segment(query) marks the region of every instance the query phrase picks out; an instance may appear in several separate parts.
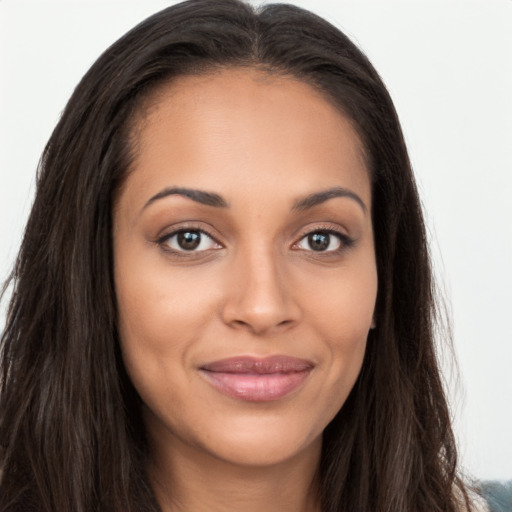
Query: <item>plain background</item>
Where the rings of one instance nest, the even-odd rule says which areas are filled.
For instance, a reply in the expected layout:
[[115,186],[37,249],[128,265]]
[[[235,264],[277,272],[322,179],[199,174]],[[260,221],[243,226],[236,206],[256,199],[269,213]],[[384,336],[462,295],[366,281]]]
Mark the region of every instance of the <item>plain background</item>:
[[[401,119],[425,207],[437,273],[451,305],[455,346],[459,367],[458,373],[445,350],[445,372],[463,463],[470,474],[483,479],[512,479],[512,340],[510,320],[512,316],[512,50],[512,0],[451,1],[419,0],[388,1],[302,0],[291,2],[320,14],[346,32],[365,51],[387,84]],[[35,171],[42,149],[75,85],[102,51],[140,20],[175,1],[46,1],[0,0],[0,281],[4,281],[13,262],[33,196]]]

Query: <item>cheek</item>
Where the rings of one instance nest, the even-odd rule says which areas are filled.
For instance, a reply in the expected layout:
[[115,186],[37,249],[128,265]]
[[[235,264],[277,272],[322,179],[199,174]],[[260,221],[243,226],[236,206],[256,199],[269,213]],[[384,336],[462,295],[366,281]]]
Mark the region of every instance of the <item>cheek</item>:
[[177,348],[196,336],[198,332],[211,316],[211,311],[215,303],[214,287],[209,285],[207,274],[203,277],[204,271],[197,270],[192,274],[182,269],[172,268],[162,256],[148,258],[144,252],[141,257],[125,255],[116,260],[116,291],[118,302],[118,312],[121,338],[127,342],[139,343],[156,352],[166,352]]
[[326,338],[330,340],[334,347],[345,347],[349,350],[352,344],[360,344],[360,340],[365,340],[372,323],[377,293],[377,274],[374,259],[369,257],[367,261],[358,261],[354,264],[340,269],[327,278],[317,281],[318,286],[308,288],[308,312],[318,331],[323,333]]
[[126,251],[118,253],[115,263],[115,275],[120,342],[124,363],[132,382],[146,404],[150,407],[155,397],[166,397],[166,401],[175,401],[175,395],[171,389],[174,385],[186,382],[185,369],[189,360],[190,350],[211,318],[214,299],[211,286],[204,286],[201,291],[196,288],[200,280],[192,280],[182,271],[171,269],[164,258],[147,258],[147,253],[135,254]]
[[326,366],[326,385],[331,403],[331,413],[335,414],[341,407],[353,386],[359,374],[365,354],[368,333],[371,328],[377,292],[377,276],[374,259],[369,257],[367,261],[358,261],[356,265],[342,269],[332,275],[330,279],[322,279],[322,285],[309,290],[308,313],[312,330],[317,333],[322,341],[325,355],[324,361]]

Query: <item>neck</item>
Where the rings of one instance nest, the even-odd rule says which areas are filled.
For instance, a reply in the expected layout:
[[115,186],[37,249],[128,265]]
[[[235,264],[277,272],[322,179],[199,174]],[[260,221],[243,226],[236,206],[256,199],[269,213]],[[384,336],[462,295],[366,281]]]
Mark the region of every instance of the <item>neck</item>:
[[321,442],[320,440],[292,458],[272,465],[256,466],[236,464],[199,452],[195,448],[178,443],[169,449],[152,450],[153,455],[149,469],[149,473],[157,499],[163,512],[231,512],[238,509],[248,512],[319,512],[317,470],[319,463]]

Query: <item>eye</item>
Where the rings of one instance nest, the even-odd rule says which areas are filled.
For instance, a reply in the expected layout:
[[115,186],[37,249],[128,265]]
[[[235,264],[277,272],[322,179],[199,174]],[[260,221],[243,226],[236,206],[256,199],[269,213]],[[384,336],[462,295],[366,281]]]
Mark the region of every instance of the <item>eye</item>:
[[174,251],[181,252],[197,252],[220,248],[221,247],[212,237],[202,230],[194,229],[183,229],[164,236],[157,242]]
[[320,230],[318,231],[310,232],[299,241],[297,245],[298,249],[311,250],[317,252],[333,252],[342,249],[344,246],[349,245],[350,241],[345,235],[332,231]]

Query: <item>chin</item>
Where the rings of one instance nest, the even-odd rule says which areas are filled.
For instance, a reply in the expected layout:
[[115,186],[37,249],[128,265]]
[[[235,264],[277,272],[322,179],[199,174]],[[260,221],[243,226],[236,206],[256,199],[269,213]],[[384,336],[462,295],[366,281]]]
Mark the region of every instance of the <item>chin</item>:
[[312,439],[306,439],[302,436],[292,436],[284,429],[281,433],[262,433],[251,437],[247,435],[235,436],[221,440],[212,451],[216,457],[234,465],[249,467],[265,467],[282,464],[304,456],[312,451],[320,453],[321,443],[321,435]]
[[305,453],[320,452],[322,431],[321,426],[308,423],[307,418],[303,415],[299,418],[284,414],[249,414],[226,421],[221,420],[220,425],[212,425],[212,429],[206,436],[202,436],[202,449],[209,451],[217,458],[233,464],[245,466],[267,466],[281,464],[299,457],[303,457]]

